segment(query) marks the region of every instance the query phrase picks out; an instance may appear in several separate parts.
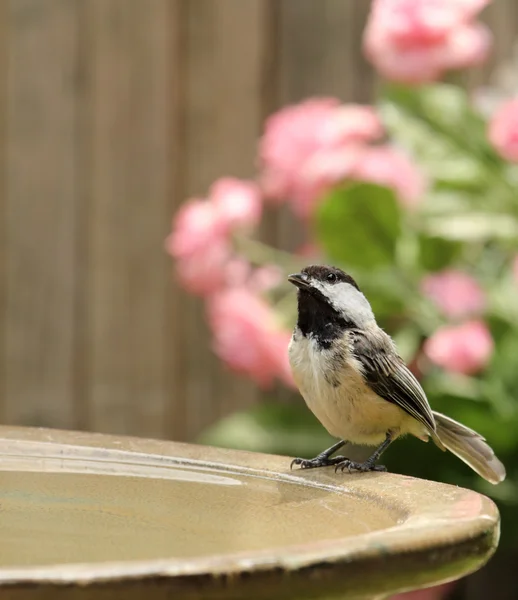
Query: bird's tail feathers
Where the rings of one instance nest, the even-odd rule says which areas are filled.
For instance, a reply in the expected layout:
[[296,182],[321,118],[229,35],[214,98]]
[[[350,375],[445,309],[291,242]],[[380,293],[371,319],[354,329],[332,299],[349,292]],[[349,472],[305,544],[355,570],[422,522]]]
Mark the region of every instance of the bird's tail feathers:
[[504,480],[506,475],[505,467],[495,455],[493,451],[482,436],[475,431],[440,413],[433,412],[437,428],[435,442],[439,447],[443,446],[463,461],[482,477],[493,484],[497,484]]

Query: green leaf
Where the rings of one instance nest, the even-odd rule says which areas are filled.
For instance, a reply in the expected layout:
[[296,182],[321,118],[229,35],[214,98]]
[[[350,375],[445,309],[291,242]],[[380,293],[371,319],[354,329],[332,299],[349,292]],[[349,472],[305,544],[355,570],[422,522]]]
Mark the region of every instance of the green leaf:
[[428,374],[426,389],[427,393],[431,395],[444,395],[458,400],[462,398],[474,401],[482,402],[483,400],[480,381],[476,378],[464,375],[438,369]]
[[327,255],[334,261],[352,267],[370,269],[394,263],[396,240],[401,230],[401,211],[394,192],[384,187],[366,183],[356,183],[343,188],[333,190],[324,200],[317,211],[316,226],[317,238]]
[[300,455],[309,457],[314,456],[326,448],[332,445],[336,440],[329,435],[308,409],[302,400],[294,404],[278,404],[271,403],[261,404],[240,412],[236,412],[222,419],[204,431],[196,440],[200,443],[220,447],[240,449],[268,453],[296,456]]
[[503,214],[476,212],[471,212],[437,217],[431,217],[427,219],[425,227],[428,235],[466,242],[482,242],[494,239],[507,240],[516,240],[518,236],[518,220],[511,215]]
[[411,361],[419,350],[421,339],[421,335],[418,329],[414,326],[406,326],[399,329],[399,331],[392,336],[397,348],[399,354],[403,359],[407,363]]
[[392,86],[385,89],[380,105],[380,109],[385,125],[394,138],[420,159],[426,169],[439,185],[448,188],[473,189],[486,188],[492,182],[498,182],[500,187],[506,184],[500,177],[503,172],[504,164],[491,147],[487,141],[485,121],[472,109],[466,91],[455,86],[436,84],[419,88]]
[[405,312],[405,306],[408,299],[407,290],[400,285],[394,285],[398,278],[398,273],[396,267],[392,266],[390,268],[378,269],[374,272],[370,270],[355,272],[363,292],[368,298],[374,312],[380,322],[386,319],[392,319]]
[[[495,281],[494,273],[490,280],[491,284],[488,291],[488,305],[487,312],[491,317],[495,317],[502,321],[502,326],[504,334],[508,331],[509,323],[513,324],[515,328],[518,326],[518,303],[516,300],[518,292],[517,282],[509,271],[505,276]],[[518,332],[514,331],[514,335],[518,338]]]
[[516,329],[509,329],[508,333],[498,340],[488,373],[488,381],[494,380],[507,392],[512,400],[511,405],[514,412],[518,417],[518,406],[514,398],[518,385],[518,370],[516,367],[516,358],[518,354],[518,338]]
[[420,255],[420,264],[425,271],[438,271],[452,264],[462,251],[462,245],[458,242],[439,237],[424,234],[419,237]]
[[419,207],[419,213],[421,217],[448,215],[452,213],[461,213],[471,211],[479,202],[479,193],[468,193],[450,189],[445,190],[439,189],[429,190],[425,198],[426,201]]

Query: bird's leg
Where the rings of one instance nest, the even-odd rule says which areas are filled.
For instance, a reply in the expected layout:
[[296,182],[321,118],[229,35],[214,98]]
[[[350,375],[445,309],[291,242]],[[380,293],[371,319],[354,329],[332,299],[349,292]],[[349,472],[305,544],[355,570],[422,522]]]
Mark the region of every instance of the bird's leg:
[[290,470],[294,465],[298,465],[303,469],[307,469],[335,465],[347,460],[343,456],[339,456],[331,458],[332,454],[344,446],[348,442],[341,440],[326,450],[322,452],[312,459],[295,458],[290,465]]
[[376,461],[380,458],[381,454],[385,451],[392,442],[394,438],[393,434],[390,430],[386,435],[386,439],[382,443],[366,461],[362,463],[360,463],[346,459],[335,465],[335,473],[339,470],[343,471],[347,469],[349,472],[356,471],[362,472],[375,471],[387,471],[386,467],[382,465],[375,465]]

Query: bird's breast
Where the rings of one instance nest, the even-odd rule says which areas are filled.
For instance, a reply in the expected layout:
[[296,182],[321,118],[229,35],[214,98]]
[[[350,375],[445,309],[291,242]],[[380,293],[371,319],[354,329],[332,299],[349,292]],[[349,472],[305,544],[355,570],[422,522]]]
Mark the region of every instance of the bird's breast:
[[365,382],[361,372],[361,367],[350,351],[346,338],[323,351],[315,340],[295,332],[289,347],[289,359],[295,381],[308,406],[331,435],[359,444],[375,445],[384,441],[387,429],[401,429],[406,415],[398,406],[379,397]]

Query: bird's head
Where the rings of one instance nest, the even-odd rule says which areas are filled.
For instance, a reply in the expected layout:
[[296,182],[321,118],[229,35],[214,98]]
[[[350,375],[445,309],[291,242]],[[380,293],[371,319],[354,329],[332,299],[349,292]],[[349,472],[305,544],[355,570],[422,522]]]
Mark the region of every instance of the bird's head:
[[299,312],[311,310],[333,313],[345,321],[359,327],[374,319],[370,304],[359,288],[353,277],[337,267],[318,265],[312,265],[304,268],[298,273],[289,275],[288,281],[298,288],[299,304]]

